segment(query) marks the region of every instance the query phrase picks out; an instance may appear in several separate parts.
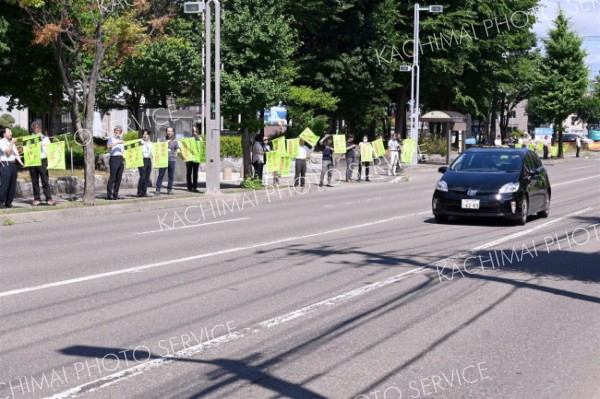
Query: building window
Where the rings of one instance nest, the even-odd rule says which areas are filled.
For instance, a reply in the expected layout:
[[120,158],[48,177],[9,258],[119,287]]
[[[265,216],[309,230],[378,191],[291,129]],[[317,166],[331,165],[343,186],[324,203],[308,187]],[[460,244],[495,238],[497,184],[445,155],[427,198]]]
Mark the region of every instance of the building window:
[[575,116],[571,116],[571,125],[576,125],[577,123],[577,117]]
[[512,118],[516,118],[516,112],[514,109],[513,111],[509,111],[508,113],[508,117],[509,119]]

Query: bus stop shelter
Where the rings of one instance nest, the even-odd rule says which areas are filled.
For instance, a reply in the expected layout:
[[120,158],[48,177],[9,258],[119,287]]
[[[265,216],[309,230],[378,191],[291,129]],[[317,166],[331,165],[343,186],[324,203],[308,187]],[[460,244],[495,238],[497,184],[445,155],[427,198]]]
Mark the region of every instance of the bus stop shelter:
[[423,115],[419,120],[423,123],[427,122],[430,123],[444,123],[444,129],[442,130],[447,132],[447,150],[446,163],[450,165],[450,158],[452,135],[452,131],[457,131],[459,143],[460,152],[464,152],[465,148],[465,143],[467,128],[467,116],[454,111],[433,110]]

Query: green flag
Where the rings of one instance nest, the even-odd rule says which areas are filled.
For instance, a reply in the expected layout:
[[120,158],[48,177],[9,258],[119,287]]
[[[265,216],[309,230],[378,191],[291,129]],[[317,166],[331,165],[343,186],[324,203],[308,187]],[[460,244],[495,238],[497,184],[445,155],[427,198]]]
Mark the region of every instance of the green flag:
[[287,142],[287,156],[293,158],[297,158],[299,155],[299,139],[288,139]]
[[411,138],[406,138],[408,139],[403,140],[402,147],[401,158],[401,162],[404,163],[411,164],[413,163],[413,159],[416,151],[416,144],[415,140]]
[[551,146],[550,151],[550,155],[553,157],[558,157],[558,149],[559,149],[558,145],[554,145],[556,146]]
[[279,156],[276,152],[272,151],[273,152],[268,152],[265,154],[266,158],[266,162],[267,172],[268,173],[278,172],[279,168]]
[[286,140],[284,136],[282,136],[272,140],[272,147],[273,145],[272,151],[276,152],[279,156],[285,156],[287,152],[286,149]]
[[309,128],[307,128],[300,134],[299,138],[303,139],[304,141],[313,147],[317,144],[319,140],[319,136],[315,135]]
[[346,152],[346,139],[345,135],[337,134],[333,135],[334,153],[337,154],[345,154]]
[[189,162],[195,162],[200,163],[200,155],[198,143],[197,139],[193,138],[186,138],[179,140],[180,147],[181,151],[184,161]]
[[280,156],[278,159],[278,173],[281,175],[288,175],[290,174],[291,164],[291,157],[285,156]]
[[198,141],[199,153],[199,159],[200,163],[206,163],[206,143],[203,141]]
[[41,157],[41,135],[33,135],[29,136],[22,137],[24,161],[25,167],[30,167],[41,166],[42,162]]
[[141,167],[144,165],[143,158],[143,149],[142,145],[141,140],[137,139],[128,142],[124,144],[124,148],[125,168],[129,169]]
[[364,143],[360,145],[361,155],[361,162],[372,162],[373,160],[373,146],[369,143]]
[[52,143],[46,146],[46,152],[48,163],[48,170],[66,170],[65,155],[65,144],[62,140],[58,142]]
[[540,141],[539,143],[538,141],[536,148],[536,152],[541,152],[539,153],[543,152],[544,144],[544,143]]
[[169,151],[168,146],[168,142],[158,142],[156,143],[152,143],[153,151],[152,166],[155,168],[168,168],[168,153]]
[[376,157],[381,157],[385,155],[385,149],[384,144],[382,139],[381,138],[372,142],[373,147],[374,151]]

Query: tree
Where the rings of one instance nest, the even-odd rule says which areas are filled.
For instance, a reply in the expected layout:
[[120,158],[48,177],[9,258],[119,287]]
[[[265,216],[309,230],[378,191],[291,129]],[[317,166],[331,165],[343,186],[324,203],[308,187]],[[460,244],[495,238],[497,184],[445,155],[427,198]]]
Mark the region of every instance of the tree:
[[328,121],[327,112],[334,112],[337,107],[338,99],[325,92],[321,88],[315,89],[304,86],[296,87],[292,86],[286,104],[288,107],[288,117],[292,120],[294,133],[299,134],[306,128],[310,128],[316,135],[324,135],[328,126]]
[[598,75],[592,85],[592,90],[588,94],[581,98],[580,104],[578,105],[577,116],[584,124],[592,125],[596,125],[600,124],[600,75]]
[[586,53],[582,46],[582,40],[575,32],[570,29],[569,22],[563,11],[559,10],[558,15],[554,21],[554,28],[549,31],[549,37],[543,40],[545,49],[545,54],[542,61],[541,72],[535,87],[535,94],[536,100],[532,108],[533,112],[541,117],[546,121],[554,124],[555,136],[558,140],[559,158],[563,157],[562,147],[563,133],[563,122],[571,114],[575,113],[588,87],[589,80],[588,76],[589,72],[585,64]]
[[230,0],[224,14],[224,22],[222,36],[223,60],[226,67],[223,73],[223,113],[233,120],[237,120],[236,116],[241,115],[241,123],[235,125],[242,133],[242,138],[245,178],[252,175],[250,152],[253,134],[265,125],[258,117],[259,113],[269,105],[277,103],[285,98],[295,72],[292,56],[296,48],[295,36],[288,19],[283,13],[283,2],[276,0]]
[[96,103],[97,86],[103,69],[109,65],[118,64],[125,55],[131,54],[142,41],[145,31],[138,16],[147,8],[148,2],[138,0],[133,6],[125,0],[97,0],[92,2],[84,0],[11,0],[22,7],[33,27],[35,45],[52,46],[56,64],[59,70],[64,90],[70,104],[70,114],[74,129],[84,144],[84,173],[85,179],[83,200],[85,205],[95,205],[95,163],[94,148],[91,131]]

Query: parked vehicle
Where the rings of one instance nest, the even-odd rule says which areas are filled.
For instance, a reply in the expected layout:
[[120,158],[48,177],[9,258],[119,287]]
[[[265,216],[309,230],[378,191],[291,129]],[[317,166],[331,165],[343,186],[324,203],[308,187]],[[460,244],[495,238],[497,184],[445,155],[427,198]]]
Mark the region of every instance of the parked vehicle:
[[526,224],[528,216],[536,214],[541,217],[548,217],[550,211],[551,187],[547,172],[541,161],[533,151],[525,148],[510,149],[502,148],[471,148],[463,153],[448,167],[438,168],[443,175],[436,185],[432,200],[432,211],[437,223],[446,223],[451,216],[460,217],[497,217],[510,219],[521,225]]

